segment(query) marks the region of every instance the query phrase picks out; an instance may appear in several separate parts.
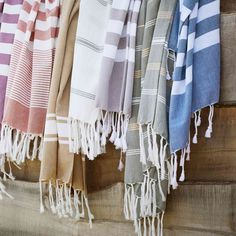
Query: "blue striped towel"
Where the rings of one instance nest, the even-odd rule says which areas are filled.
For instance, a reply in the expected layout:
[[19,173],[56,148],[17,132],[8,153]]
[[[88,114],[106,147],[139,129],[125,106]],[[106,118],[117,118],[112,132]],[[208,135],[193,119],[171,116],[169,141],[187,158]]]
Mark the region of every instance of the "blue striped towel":
[[[179,150],[186,149],[189,143],[189,137],[191,117],[192,113],[198,112],[205,107],[210,106],[209,122],[209,126],[205,136],[210,138],[212,130],[213,105],[219,101],[220,75],[220,0],[180,0],[176,13],[169,42],[169,48],[176,52],[176,57],[175,68],[173,74],[173,83],[171,95],[169,114],[169,126],[170,144],[171,152],[174,153]],[[195,118],[195,127],[200,125]],[[192,142],[198,142],[196,140]]]

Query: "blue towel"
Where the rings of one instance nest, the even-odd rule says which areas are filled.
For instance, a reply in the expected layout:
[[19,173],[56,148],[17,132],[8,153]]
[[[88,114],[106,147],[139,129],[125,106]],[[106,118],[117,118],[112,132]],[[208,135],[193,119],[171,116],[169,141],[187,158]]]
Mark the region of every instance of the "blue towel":
[[210,106],[210,122],[206,136],[210,136],[212,129],[212,124],[211,119],[213,115],[213,109],[212,105],[219,101],[220,77],[220,0],[180,0],[176,9],[176,12],[169,41],[169,48],[176,52],[176,58],[175,67],[172,78],[173,84],[171,94],[169,114],[169,126],[170,144],[171,152],[174,153],[179,150],[186,149],[189,143],[189,137],[191,117],[192,113],[200,110],[205,107]]

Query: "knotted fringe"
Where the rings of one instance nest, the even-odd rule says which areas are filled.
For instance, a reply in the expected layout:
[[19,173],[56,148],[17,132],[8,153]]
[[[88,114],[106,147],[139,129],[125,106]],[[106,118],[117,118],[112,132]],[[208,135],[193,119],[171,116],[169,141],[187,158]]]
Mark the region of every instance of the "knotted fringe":
[[[173,189],[176,189],[178,185],[177,181],[177,177],[178,161],[177,151],[171,155],[170,171],[171,169],[170,174],[169,179],[170,177],[170,183]],[[185,148],[181,150],[180,160],[180,164],[179,164],[182,169],[181,175],[179,179],[180,182],[183,182],[185,179],[185,171],[184,167],[185,165],[185,161],[189,161],[190,159],[190,133],[189,136],[189,140],[186,148]],[[194,112],[194,125],[195,131],[194,135],[192,139],[192,143],[197,144],[198,142],[198,129],[201,125],[201,110],[197,110],[199,111]],[[207,138],[211,138],[211,135],[213,131],[213,121],[214,109],[214,105],[210,105],[209,108],[210,109],[208,119],[208,127],[205,133],[205,137]]]
[[[87,210],[87,215],[89,220],[89,224],[92,229],[92,221],[94,218],[93,214],[91,213],[87,198],[82,191],[73,189],[72,186],[64,183],[63,184],[58,181],[56,181],[56,187],[52,186],[52,181],[49,181],[48,186],[48,196],[49,206],[53,214],[57,214],[59,218],[65,217],[63,218],[72,217],[76,219],[74,220],[80,220],[80,218],[85,218],[85,206]],[[44,206],[44,202],[42,186],[42,182],[40,182],[40,211],[42,214],[45,210]]]
[[[14,199],[14,197],[10,195],[10,194],[6,192],[6,188],[2,182],[7,180],[8,179],[14,180],[15,179],[12,173],[11,164],[9,160],[6,159],[8,158],[4,155],[0,155],[0,173],[2,173],[3,177],[2,179],[0,176],[0,200],[4,199],[3,198],[3,195],[5,195],[10,198],[13,199]],[[6,172],[5,167],[6,162],[8,162],[9,168],[9,173]]]
[[120,153],[120,158],[118,168],[117,168],[119,171],[123,171],[124,167],[123,158],[122,150]]
[[137,224],[137,228],[135,229],[135,233],[139,236],[163,236],[163,224],[164,212],[160,213],[158,213],[156,217],[144,217],[143,219],[139,219]]
[[[138,235],[143,236],[141,235],[147,236],[147,228],[149,232],[148,235],[153,236],[157,235],[158,236],[163,236],[163,217],[164,213],[163,212],[160,221],[160,213],[157,213],[157,205],[156,190],[158,186],[160,193],[162,197],[162,201],[167,200],[162,190],[160,179],[160,174],[158,173],[159,176],[157,180],[151,178],[148,171],[144,176],[144,180],[142,183],[132,184],[125,184],[124,205],[124,215],[127,220],[133,220],[134,222],[135,231]],[[141,185],[141,193],[140,197],[136,195],[135,190],[135,186]],[[157,229],[155,226],[157,223]],[[167,176],[164,177],[167,178]],[[143,221],[143,223],[140,222]],[[143,228],[143,233],[142,231]]]
[[3,198],[3,195],[5,195],[11,199],[14,199],[14,197],[7,192],[6,189],[5,185],[1,182],[4,180],[0,177],[0,200],[4,199]]
[[[159,137],[160,137],[153,129],[149,123],[147,126],[147,132],[144,132],[141,123],[139,126],[140,152],[140,162],[144,164],[145,166],[147,163],[147,161],[149,161],[156,167],[158,172],[160,172],[161,178],[161,180],[164,180],[166,175],[166,167],[165,169],[166,163],[165,164],[166,159],[166,153],[168,144],[166,139],[162,136],[160,139],[159,145],[157,139]],[[145,138],[147,138],[148,142],[148,157],[147,157],[145,149]]]
[[[146,192],[142,190],[141,197],[138,197],[135,193],[134,186],[135,184],[125,184],[124,205],[124,213],[126,220],[134,220],[135,233],[139,236],[163,236],[163,220],[164,212],[160,213],[157,213],[156,194],[156,189],[155,182],[151,181],[149,183],[149,188],[147,185],[147,191]],[[147,181],[146,182],[141,185],[146,185]]]
[[97,120],[94,124],[90,124],[71,118],[69,120],[69,144],[70,152],[77,153],[77,154],[81,153],[87,156],[91,161],[100,154],[105,152],[105,148],[107,141],[107,137],[115,145],[116,149],[121,149],[124,153],[127,149],[126,135],[129,121],[129,117],[121,113],[112,112],[108,112],[102,113],[101,111],[101,119]]
[[26,158],[32,160],[36,159],[38,157],[40,161],[42,158],[42,145],[43,141],[42,136],[38,135],[28,134],[22,132],[7,125],[8,124],[3,124],[1,131],[0,144],[0,154],[5,154],[8,156],[9,160],[18,164],[24,163]]
[[[208,117],[208,127],[205,133],[205,137],[207,138],[211,138],[211,135],[213,131],[213,123],[214,109],[214,105],[210,105],[209,108],[210,109]],[[192,142],[196,144],[198,142],[197,139],[198,131],[198,127],[201,126],[201,110],[194,112],[194,118],[195,132]]]
[[209,117],[208,115],[208,120],[209,124],[207,129],[205,133],[205,137],[207,138],[211,138],[211,135],[213,131],[213,121],[214,111],[214,107],[212,104],[210,107]]

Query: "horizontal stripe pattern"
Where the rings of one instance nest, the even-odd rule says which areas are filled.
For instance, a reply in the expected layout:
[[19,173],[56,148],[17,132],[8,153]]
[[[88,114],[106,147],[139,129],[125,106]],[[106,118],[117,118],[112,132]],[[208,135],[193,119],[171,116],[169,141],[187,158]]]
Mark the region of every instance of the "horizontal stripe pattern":
[[139,0],[113,0],[107,28],[106,37],[100,75],[100,82],[96,99],[96,104],[98,108],[114,112],[121,112],[130,117],[131,112],[134,71],[135,53],[135,49],[137,22],[141,1]]
[[155,132],[155,133],[168,140],[167,116],[166,97],[168,97],[166,90],[167,61],[168,55],[167,46],[175,7],[177,1],[168,0],[164,1],[160,1],[159,9],[157,13],[155,26],[150,47],[148,60],[146,68],[146,72],[143,79],[144,81],[142,90],[141,95],[141,99],[139,111],[138,120],[140,124],[150,124]]
[[220,74],[220,19],[220,0],[210,0],[206,1],[202,0],[197,0],[193,2],[187,0],[185,1],[180,1],[179,12],[175,13],[179,15],[180,21],[175,22],[176,25],[181,25],[181,30],[178,34],[174,33],[172,38],[176,38],[179,40],[175,43],[177,47],[177,53],[173,78],[173,84],[171,93],[170,114],[170,139],[172,152],[185,148],[189,141],[189,129],[191,117],[191,113],[218,102],[219,98]]
[[77,36],[77,40],[76,38],[78,44],[82,45],[90,49],[96,51],[94,52],[102,53],[104,48],[104,46],[101,46],[97,45],[94,43],[84,38],[78,37]]
[[139,125],[137,121],[138,113],[140,104],[141,94],[141,82],[146,72],[146,68],[149,55],[152,38],[150,36],[153,32],[155,26],[157,13],[158,9],[158,5],[159,1],[154,1],[142,0],[137,26],[137,35],[135,51],[135,64],[134,81],[132,103],[132,115],[129,122],[127,136],[128,149],[126,155],[125,183],[134,183],[143,181],[143,172],[142,165],[140,161],[140,157],[141,151],[140,152],[139,131]]
[[[59,27],[59,14],[60,0],[54,0],[45,4],[45,1],[40,2],[32,0],[24,0],[20,13],[15,37],[13,45],[6,96],[7,97],[6,110],[13,111],[4,116],[4,123],[8,124],[15,112],[11,108],[11,101],[15,101],[22,107],[29,110],[29,117],[32,110],[37,111],[37,116],[34,117],[35,123],[31,123],[25,126],[26,130],[22,130],[19,124],[21,122],[16,120],[10,125],[26,133],[34,130],[34,125],[39,122],[41,129],[40,133],[43,133],[43,130],[48,102],[53,63],[55,52],[56,39],[58,35]],[[29,122],[29,119],[26,118],[24,122]]]
[[68,117],[58,116],[55,115],[57,114],[48,113],[47,115],[46,122],[44,138],[44,142],[48,143],[49,142],[59,142],[59,144],[64,144],[69,145],[69,130]]
[[12,51],[12,46],[14,39],[18,21],[19,17],[20,10],[22,6],[23,0],[1,0],[0,2],[0,89],[1,87],[0,94],[0,123],[1,123],[3,115],[6,87],[7,79],[9,71],[9,67]]
[[97,87],[100,82],[99,79],[99,73],[101,68],[101,64],[105,41],[106,27],[108,23],[108,18],[110,13],[112,1],[110,0],[83,0],[81,3],[76,36],[74,58],[71,86],[70,94],[69,117],[84,123],[94,125],[99,116],[99,112],[95,103],[95,98],[97,91]]
[[[127,214],[127,218],[135,221],[150,215],[156,216],[156,208],[153,212],[148,210],[158,202],[157,212],[165,211],[165,200],[167,193],[167,182],[168,176],[165,170],[166,166],[165,161],[161,160],[167,158],[165,151],[167,144],[166,140],[168,131],[166,125],[167,121],[166,116],[167,109],[166,104],[166,62],[168,57],[166,48],[176,0],[160,0],[155,1],[143,0],[141,6],[137,31],[134,83],[134,89],[132,107],[132,114],[128,128],[127,138],[128,148],[126,155],[125,184],[130,187],[139,200],[135,206],[128,203],[128,208],[130,208],[130,212],[134,212],[134,216]],[[154,190],[155,195],[146,196],[142,194],[143,190],[149,188],[148,179],[150,178],[153,183],[159,183],[159,187]],[[129,198],[125,196],[125,202]],[[160,169],[156,167],[160,165]]]

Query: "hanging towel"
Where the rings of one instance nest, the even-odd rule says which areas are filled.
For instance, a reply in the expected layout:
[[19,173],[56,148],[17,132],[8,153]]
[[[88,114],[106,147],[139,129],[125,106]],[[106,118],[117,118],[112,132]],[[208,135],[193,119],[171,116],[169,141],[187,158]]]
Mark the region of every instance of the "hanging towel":
[[[70,151],[77,153],[81,152],[87,155],[89,159],[93,159],[99,154],[105,151],[106,139],[111,133],[110,141],[114,142],[115,146],[125,151],[127,149],[126,138],[126,132],[131,111],[131,104],[134,68],[136,24],[140,5],[140,0],[121,1],[115,0],[113,1],[104,1],[102,5],[100,1],[95,1],[83,3],[81,7],[88,7],[84,14],[80,14],[79,24],[86,25],[86,29],[79,31],[77,37],[77,44],[75,56],[72,83],[70,106],[70,123],[71,127],[70,140]],[[77,58],[79,54],[86,55],[86,58]],[[93,17],[89,16],[87,12],[91,12]],[[92,63],[93,69],[90,68]],[[95,38],[93,34],[97,34]]]
[[80,12],[78,22],[78,27],[76,37],[74,58],[71,87],[69,109],[69,115],[70,131],[69,135],[70,139],[70,152],[79,153],[81,152],[86,155],[89,159],[93,159],[98,155],[103,152],[100,141],[101,113],[95,104],[95,96],[99,82],[100,84],[99,78],[105,39],[107,26],[112,2],[109,0],[81,0]]
[[124,153],[127,149],[126,136],[129,118],[131,114],[131,107],[134,73],[135,51],[135,46],[137,22],[141,0],[113,0],[113,2],[108,24],[101,69],[100,78],[96,95],[96,104],[99,109],[106,111],[103,121],[103,141],[110,131],[112,130],[112,134],[109,141],[114,142],[117,149],[122,149]]
[[[60,217],[71,216],[76,218],[77,220],[81,217],[85,217],[84,204],[88,210],[88,215],[91,223],[93,217],[89,209],[87,197],[85,173],[85,158],[69,152],[69,141],[68,110],[70,91],[71,76],[73,60],[74,48],[79,9],[79,0],[71,0],[69,1],[63,1],[61,13],[61,27],[59,33],[51,85],[44,138],[43,151],[43,158],[41,164],[40,183],[47,183],[49,188],[47,190],[51,210]],[[41,205],[41,209],[43,212],[43,205]],[[41,201],[43,196],[42,194]]]
[[[167,95],[167,85],[166,81],[167,67],[166,69],[168,53],[167,47],[169,35],[171,28],[172,18],[176,4],[176,1],[169,1],[161,1],[159,6],[154,32],[152,39],[148,61],[145,74],[143,79],[140,104],[138,118],[140,137],[141,156],[140,159],[143,164],[146,164],[147,160],[151,161],[154,166],[158,166],[163,171],[162,175],[165,176],[165,157],[167,146],[168,137],[167,118],[167,100],[170,98]],[[142,148],[144,147],[143,143],[144,143],[143,137],[145,136],[143,129],[145,129],[148,141],[148,156]]]
[[[214,109],[213,105],[219,101],[220,75],[220,0],[180,0],[172,30],[171,36],[169,42],[169,48],[177,53],[173,78],[173,85],[171,93],[170,109],[169,113],[169,131],[171,152],[173,153],[172,158],[176,159],[176,151],[182,150],[180,166],[184,169],[184,162],[190,151],[190,133],[190,124],[191,116],[194,112],[195,133],[193,137],[193,143],[197,143],[197,138],[198,128],[201,124],[201,119],[200,115],[201,109],[208,106],[210,107],[209,118],[209,125],[204,137],[210,138],[212,131],[212,122]],[[172,182],[176,182],[175,178]]]
[[60,0],[24,0],[18,23],[17,29],[13,46],[7,87],[3,123],[1,133],[1,143],[0,150],[2,154],[7,154],[11,161],[14,161],[19,164],[25,161],[26,158],[33,160],[40,155],[42,147],[42,138],[45,122],[47,108],[51,76],[54,57],[55,45],[59,27]]
[[4,106],[6,88],[9,69],[10,60],[12,51],[12,46],[14,39],[15,34],[17,27],[18,20],[20,11],[22,6],[23,0],[0,0],[0,123],[2,122]]
[[135,74],[133,98],[132,103],[132,114],[129,125],[127,134],[128,150],[126,156],[125,183],[124,210],[126,218],[134,221],[136,233],[146,235],[147,231],[151,235],[163,235],[163,220],[166,203],[166,197],[168,190],[168,171],[169,167],[168,160],[169,155],[168,148],[168,133],[167,124],[168,118],[167,113],[169,89],[167,91],[166,79],[167,61],[168,55],[167,44],[171,27],[176,1],[170,0],[149,1],[147,0],[142,2],[139,18],[136,45]]

